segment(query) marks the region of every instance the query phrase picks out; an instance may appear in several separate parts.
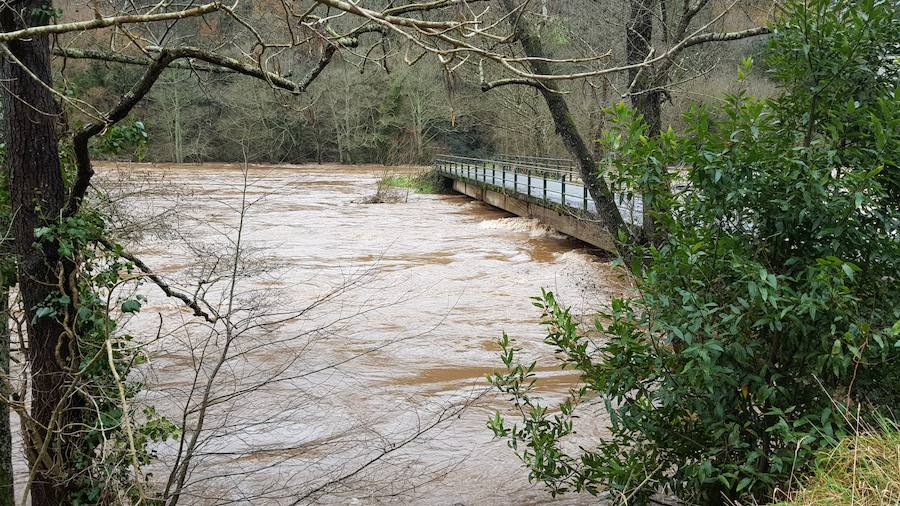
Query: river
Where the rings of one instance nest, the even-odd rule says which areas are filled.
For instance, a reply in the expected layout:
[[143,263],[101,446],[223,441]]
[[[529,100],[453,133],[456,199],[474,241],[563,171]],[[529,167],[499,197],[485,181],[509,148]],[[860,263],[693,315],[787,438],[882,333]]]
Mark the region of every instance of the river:
[[[189,426],[195,426],[204,382],[216,375],[191,471],[186,477],[182,504],[290,504],[298,498],[338,504],[590,504],[598,500],[584,494],[553,499],[537,484],[528,484],[527,473],[503,441],[493,440],[484,423],[496,410],[509,412],[509,402],[488,390],[485,376],[501,365],[496,340],[506,331],[528,359],[539,359],[539,391],[548,401],[559,400],[578,377],[556,368],[530,298],[545,288],[553,291],[578,314],[587,315],[623,290],[623,278],[597,251],[542,226],[459,195],[410,194],[397,204],[363,204],[385,167],[251,165],[245,174],[239,165],[224,165],[103,164],[99,180],[116,195],[127,194],[123,226],[135,221],[154,232],[133,238],[128,247],[177,288],[190,294],[200,286],[223,314],[231,301],[234,330],[230,336],[221,323],[206,325],[149,285],[140,288],[149,298],[142,313],[124,327],[146,343],[152,360],[140,372],[149,392],[142,398],[176,420],[190,406]],[[150,467],[161,487],[177,455],[175,443],[156,444],[160,463]],[[589,416],[582,420],[581,437],[589,438],[602,432],[603,420]],[[241,262],[233,263],[237,225],[242,222]],[[231,269],[238,266],[234,298],[228,298]],[[452,417],[431,427],[442,413]]]

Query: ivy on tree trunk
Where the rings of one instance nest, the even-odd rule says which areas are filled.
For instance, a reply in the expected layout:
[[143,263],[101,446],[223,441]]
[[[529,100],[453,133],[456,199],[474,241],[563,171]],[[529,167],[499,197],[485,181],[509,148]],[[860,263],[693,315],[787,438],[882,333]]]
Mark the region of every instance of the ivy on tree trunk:
[[[66,267],[54,245],[35,249],[35,229],[54,224],[65,204],[65,186],[59,158],[57,124],[60,119],[60,109],[52,93],[49,40],[46,35],[32,38],[7,42],[10,56],[0,61],[0,77],[4,84],[2,95],[8,139],[7,166],[10,182],[13,233],[17,262],[19,291],[27,311],[28,359],[31,372],[31,416],[33,420],[23,437],[27,456],[35,472],[31,487],[32,504],[36,506],[65,504],[69,502],[69,488],[62,478],[72,467],[69,452],[53,430],[66,425],[71,410],[65,405],[65,391],[69,375],[66,369],[70,346],[65,340],[64,326],[54,318],[36,318],[36,311],[58,287],[60,275],[65,279]],[[51,3],[46,0],[19,0],[7,2],[0,12],[0,27],[6,32],[47,23]]]

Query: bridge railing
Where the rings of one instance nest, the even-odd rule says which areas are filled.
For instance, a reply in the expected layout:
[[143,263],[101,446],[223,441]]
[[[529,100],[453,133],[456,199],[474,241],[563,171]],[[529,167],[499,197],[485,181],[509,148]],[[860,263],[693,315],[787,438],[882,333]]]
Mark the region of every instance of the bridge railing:
[[451,176],[490,185],[551,203],[593,212],[594,206],[584,185],[569,171],[548,167],[528,165],[518,162],[507,162],[500,160],[488,160],[463,157],[436,157],[435,167]]
[[538,157],[518,155],[498,155],[495,159],[516,163],[522,163],[528,165],[552,168],[563,171],[577,172],[577,166],[573,160],[567,158],[549,157]]
[[[556,204],[593,213],[597,212],[595,205],[587,189],[574,169],[536,164],[538,157],[527,160],[511,160],[509,156],[498,156],[491,159],[486,159],[449,155],[440,155],[433,160],[435,168],[454,178],[468,180],[489,185],[543,201],[548,204]],[[639,225],[641,221],[642,206],[639,200],[623,198],[616,195],[623,218],[628,222]]]
[[472,166],[496,170],[503,170],[523,174],[573,182],[580,182],[580,175],[571,160],[563,159],[528,157],[505,155],[500,155],[487,159],[450,155],[440,155],[435,158],[435,165],[448,165],[452,164]]

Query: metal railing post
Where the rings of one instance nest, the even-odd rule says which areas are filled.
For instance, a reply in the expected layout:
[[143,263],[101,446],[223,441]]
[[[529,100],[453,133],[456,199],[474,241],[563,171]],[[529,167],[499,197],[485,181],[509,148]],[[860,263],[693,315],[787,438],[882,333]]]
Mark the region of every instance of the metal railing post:
[[[487,159],[449,155],[433,157],[433,169],[451,177],[489,184],[505,191],[511,189],[506,184],[512,182],[512,191],[535,198],[541,198],[541,191],[543,187],[543,201],[547,203],[553,202],[568,206],[578,206],[567,195],[567,185],[575,184],[577,176],[582,187],[580,198],[582,202],[581,208],[587,211],[591,198],[589,190],[576,171],[576,164],[571,160],[552,157],[540,157],[499,154]],[[553,200],[549,186],[549,181],[559,182],[561,190],[559,202]],[[534,187],[534,177],[539,177],[542,182],[541,186]],[[521,184],[526,184],[526,189],[523,193],[519,188],[521,178]],[[497,178],[497,169],[501,170],[501,177]],[[507,172],[512,172],[512,177],[508,178]],[[488,179],[488,169],[490,169],[490,179]]]

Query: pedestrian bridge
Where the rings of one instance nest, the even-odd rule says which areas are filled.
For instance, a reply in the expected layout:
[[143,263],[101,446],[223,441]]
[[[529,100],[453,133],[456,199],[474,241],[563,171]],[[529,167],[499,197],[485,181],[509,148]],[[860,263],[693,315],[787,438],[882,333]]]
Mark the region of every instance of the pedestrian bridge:
[[[574,161],[562,158],[553,158],[500,155],[485,159],[446,155],[435,157],[434,169],[452,180],[454,190],[517,215],[529,218],[534,218],[555,229],[599,248],[611,251],[615,250],[612,240],[604,229],[598,223],[595,205],[579,175]],[[639,226],[643,217],[640,199],[627,199],[617,194],[616,198],[624,220]]]

